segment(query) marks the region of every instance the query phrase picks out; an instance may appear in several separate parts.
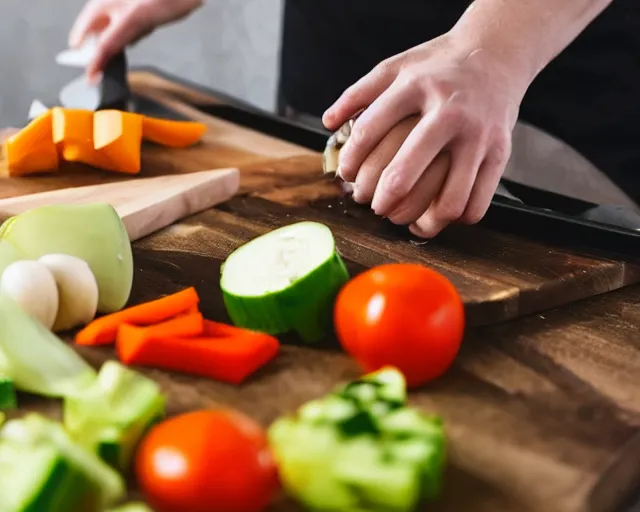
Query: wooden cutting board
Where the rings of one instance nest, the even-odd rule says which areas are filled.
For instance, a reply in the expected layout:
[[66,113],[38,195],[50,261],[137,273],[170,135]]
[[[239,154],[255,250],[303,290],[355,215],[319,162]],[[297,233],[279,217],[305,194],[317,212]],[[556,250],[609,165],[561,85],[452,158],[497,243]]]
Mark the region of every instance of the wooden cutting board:
[[239,173],[237,169],[220,169],[181,175],[172,175],[123,181],[104,184],[71,188],[38,193],[0,200],[0,218],[4,219],[38,207],[59,204],[82,204],[102,202],[111,204],[121,217],[129,235],[130,241],[134,241],[155,232],[189,216],[212,207],[233,197],[239,189]]

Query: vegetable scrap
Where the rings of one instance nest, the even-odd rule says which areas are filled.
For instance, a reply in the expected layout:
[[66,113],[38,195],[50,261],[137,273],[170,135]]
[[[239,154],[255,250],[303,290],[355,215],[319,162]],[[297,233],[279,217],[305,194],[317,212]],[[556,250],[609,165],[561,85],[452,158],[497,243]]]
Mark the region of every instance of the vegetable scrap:
[[440,418],[427,416],[407,405],[405,379],[396,368],[385,368],[337,388],[326,396],[303,405],[296,414],[279,418],[269,427],[269,440],[277,461],[281,481],[287,493],[309,510],[327,512],[392,510],[399,512],[411,512],[421,503],[436,499],[440,493],[445,461],[445,436]]
[[38,115],[24,128],[3,143],[3,154],[6,174],[11,177],[19,177],[39,173],[49,173],[58,171],[61,161],[83,163],[103,170],[126,174],[138,174],[141,169],[142,141],[147,141],[173,148],[185,148],[197,143],[206,131],[206,125],[197,122],[167,120],[148,117],[141,114],[112,110],[97,111],[54,107]]

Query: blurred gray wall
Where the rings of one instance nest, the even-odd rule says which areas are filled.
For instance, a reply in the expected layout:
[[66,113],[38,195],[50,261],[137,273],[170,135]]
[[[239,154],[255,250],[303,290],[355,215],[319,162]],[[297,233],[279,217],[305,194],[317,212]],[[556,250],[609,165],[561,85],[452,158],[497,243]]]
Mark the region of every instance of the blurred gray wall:
[[[178,75],[237,96],[263,108],[272,109],[274,105],[280,42],[281,0],[209,0],[204,7],[182,22],[161,29],[129,51],[131,64],[154,65]],[[64,84],[77,76],[79,70],[59,67],[54,62],[55,54],[66,47],[68,32],[76,15],[84,4],[84,0],[1,0],[2,12],[0,16],[0,127],[24,122],[31,101],[35,98],[43,100],[57,99],[57,93]]]

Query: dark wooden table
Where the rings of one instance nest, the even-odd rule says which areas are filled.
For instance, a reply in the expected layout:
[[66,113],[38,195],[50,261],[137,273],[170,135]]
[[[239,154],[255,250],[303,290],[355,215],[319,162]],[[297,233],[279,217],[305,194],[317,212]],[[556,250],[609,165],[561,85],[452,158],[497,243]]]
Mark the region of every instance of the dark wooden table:
[[[525,236],[507,235],[482,227],[452,228],[436,241],[421,246],[409,240],[405,231],[393,228],[341,195],[337,186],[320,175],[319,155],[248,131],[240,131],[202,113],[197,107],[217,101],[215,96],[148,72],[131,75],[135,92],[190,117],[208,122],[210,129],[204,145],[187,154],[151,149],[146,155],[145,173],[180,172],[233,165],[242,169],[242,194],[227,203],[188,219],[134,244],[135,276],[132,304],[194,285],[200,293],[206,317],[227,321],[218,286],[221,261],[237,246],[274,227],[305,218],[320,220],[332,228],[352,273],[387,261],[417,261],[441,271],[455,283],[463,296],[470,323],[458,362],[444,377],[410,396],[415,405],[443,416],[450,441],[450,466],[444,496],[429,510],[489,512],[611,512],[624,506],[640,479],[640,319],[640,273],[636,264],[528,240]],[[168,396],[169,414],[220,404],[235,406],[266,425],[279,416],[330,390],[337,383],[359,375],[355,363],[335,348],[286,346],[278,359],[240,388],[168,372],[143,370],[159,382]],[[56,417],[59,406],[37,399],[24,400],[20,412],[33,408]],[[97,366],[114,355],[110,349],[80,349],[81,354]],[[273,510],[297,510],[291,503],[280,503]],[[56,187],[55,181],[40,182],[43,189]],[[65,186],[78,186],[70,177]]]

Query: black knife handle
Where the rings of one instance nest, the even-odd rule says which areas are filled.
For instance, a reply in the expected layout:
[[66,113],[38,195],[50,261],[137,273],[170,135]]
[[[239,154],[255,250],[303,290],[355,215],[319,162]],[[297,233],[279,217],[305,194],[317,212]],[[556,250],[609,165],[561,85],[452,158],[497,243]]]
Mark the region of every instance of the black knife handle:
[[127,59],[124,51],[115,56],[109,61],[104,70],[100,86],[100,102],[96,110],[116,109],[124,111],[128,110],[131,93],[128,82],[128,72]]

